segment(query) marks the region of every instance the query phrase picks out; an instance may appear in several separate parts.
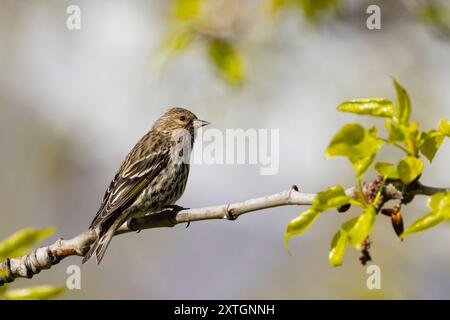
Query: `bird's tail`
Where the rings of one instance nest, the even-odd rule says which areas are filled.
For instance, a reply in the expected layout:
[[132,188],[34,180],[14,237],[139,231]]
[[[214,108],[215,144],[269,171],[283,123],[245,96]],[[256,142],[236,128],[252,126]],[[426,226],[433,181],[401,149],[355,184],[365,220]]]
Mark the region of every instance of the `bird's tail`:
[[122,225],[125,220],[126,222],[126,217],[122,217],[117,219],[108,229],[106,233],[98,237],[95,241],[90,247],[89,251],[85,255],[82,261],[83,264],[89,260],[95,252],[97,264],[99,264],[102,260],[107,248],[113,237],[117,229]]

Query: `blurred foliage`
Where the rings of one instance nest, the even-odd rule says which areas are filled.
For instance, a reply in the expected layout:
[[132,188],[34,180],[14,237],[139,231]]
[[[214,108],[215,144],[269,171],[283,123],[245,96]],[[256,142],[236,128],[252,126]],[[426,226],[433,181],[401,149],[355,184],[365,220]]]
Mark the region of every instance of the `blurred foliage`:
[[[28,228],[17,231],[12,235],[0,242],[0,262],[10,256],[10,258],[20,256],[29,252],[33,246],[55,232],[55,228],[38,229],[32,228]],[[65,290],[65,288],[61,286],[44,285],[25,288],[10,289],[8,285],[0,286],[0,297],[11,300],[41,300],[54,298]],[[7,272],[2,272],[0,276],[7,276]]]
[[320,22],[320,18],[324,15],[328,13],[336,11],[338,7],[338,0],[272,0],[271,7],[275,12],[283,8],[292,7],[299,8],[307,20],[315,23]]
[[218,19],[217,15],[221,9],[221,4],[226,6],[226,2],[214,1],[190,0],[174,0],[171,14],[172,28],[165,37],[162,44],[161,51],[163,55],[170,58],[186,49],[193,43],[203,43],[207,49],[207,56],[218,74],[225,80],[233,85],[237,85],[241,84],[245,77],[244,60],[243,56],[238,49],[238,43],[239,33],[235,28],[237,23],[235,17],[236,11],[231,11],[229,21],[223,22],[223,19]]
[[177,0],[174,2],[173,13],[174,17],[175,17],[181,21],[185,21],[188,22],[196,19],[200,16],[201,12],[202,0]]
[[178,32],[167,36],[162,45],[163,52],[167,52],[173,55],[181,52],[186,49],[189,44],[194,40],[195,35],[192,30],[182,30]]
[[[249,23],[255,14],[259,14],[255,8],[248,10],[248,2],[228,0],[172,0],[169,31],[163,40],[160,51],[165,58],[170,58],[186,50],[191,44],[202,43],[207,49],[206,57],[214,68],[219,76],[231,85],[241,85],[245,80],[246,76],[245,59],[244,54],[239,48],[249,28]],[[365,8],[370,4],[377,4],[362,1],[357,5],[347,5],[346,0],[263,0],[256,3],[258,8],[269,7],[269,14],[277,14],[282,11],[291,10],[299,11],[306,22],[315,25],[324,24],[326,17],[331,18],[337,16],[352,16],[351,10],[365,15]],[[405,8],[401,12],[406,12],[428,27],[436,34],[450,41],[450,6],[448,1],[434,0],[425,0],[423,1],[404,1],[399,3]],[[383,109],[383,101],[374,101],[372,107],[376,105]],[[365,108],[361,108],[359,113],[368,112]],[[392,106],[386,106],[388,113]],[[361,15],[362,20],[367,16]],[[363,101],[349,103],[363,103]],[[345,107],[351,108],[353,106],[349,105]],[[401,124],[403,120],[399,118]]]
[[216,39],[209,42],[209,54],[211,59],[216,67],[225,78],[233,83],[239,83],[244,79],[243,68],[242,63],[239,54],[230,42],[224,40]]
[[0,259],[4,259],[7,257],[14,257],[22,255],[29,251],[30,247],[44,239],[55,232],[54,228],[41,229],[27,228],[18,231],[9,237],[0,242]]
[[[421,159],[422,155],[431,163],[439,148],[445,136],[449,137],[450,129],[450,121],[442,120],[437,130],[426,131],[420,131],[418,123],[410,122],[411,104],[408,92],[393,78],[393,82],[397,95],[397,101],[396,105],[387,98],[368,98],[346,101],[338,106],[338,110],[363,115],[387,118],[386,127],[389,134],[389,138],[383,138],[378,136],[376,127],[366,128],[356,123],[344,125],[333,137],[325,153],[326,157],[341,156],[346,157],[354,167],[358,189],[355,199],[347,196],[342,186],[333,186],[317,194],[310,209],[306,210],[288,224],[285,236],[286,244],[291,237],[305,232],[322,212],[351,204],[361,208],[361,214],[347,221],[341,226],[332,239],[329,255],[329,261],[332,266],[340,266],[347,246],[350,245],[367,253],[366,243],[373,227],[378,212],[383,209],[383,213],[390,216],[396,234],[402,239],[408,235],[434,226],[443,221],[450,219],[450,192],[434,194],[429,200],[429,207],[433,210],[419,219],[403,232],[403,221],[400,211],[401,205],[406,203],[400,202],[393,208],[384,209],[378,205],[386,180],[402,181],[404,191],[412,184],[419,180],[425,165]],[[364,192],[361,179],[364,174],[372,165],[378,152],[384,143],[400,149],[406,154],[397,164],[378,162],[373,165],[374,169],[382,176],[375,196],[369,196]]]
[[[232,2],[221,0],[208,1],[202,0],[174,0],[170,15],[171,26],[170,30],[163,40],[160,51],[165,56],[170,58],[185,50],[193,43],[205,43],[207,48],[207,57],[219,76],[232,85],[241,85],[245,79],[246,71],[244,54],[238,49],[241,38],[245,35],[248,17],[242,14],[245,4],[237,1]],[[270,0],[272,12],[279,12],[282,8],[294,6],[301,9],[304,15],[310,22],[317,21],[325,13],[337,8],[337,0]],[[234,10],[224,9],[232,6],[238,6]]]
[[427,1],[423,1],[417,11],[417,15],[422,22],[435,34],[440,37],[446,40],[450,40],[450,5],[449,1],[445,0],[431,0]]
[[66,287],[59,287],[48,285],[42,285],[40,286],[31,287],[25,288],[11,289],[4,291],[3,296],[8,300],[46,300],[54,298],[64,291]]

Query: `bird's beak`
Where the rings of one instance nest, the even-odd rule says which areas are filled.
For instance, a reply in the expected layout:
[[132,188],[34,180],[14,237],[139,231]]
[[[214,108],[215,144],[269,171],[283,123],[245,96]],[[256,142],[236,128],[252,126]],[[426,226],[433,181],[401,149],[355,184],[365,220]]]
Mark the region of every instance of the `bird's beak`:
[[194,121],[194,127],[196,128],[200,128],[210,124],[210,122],[202,120],[197,119],[195,120]]

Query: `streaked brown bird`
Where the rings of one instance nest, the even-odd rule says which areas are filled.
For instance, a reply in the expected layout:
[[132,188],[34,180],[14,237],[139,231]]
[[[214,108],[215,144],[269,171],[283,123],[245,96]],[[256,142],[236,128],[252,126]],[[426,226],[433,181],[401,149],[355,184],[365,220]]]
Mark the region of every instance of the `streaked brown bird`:
[[127,155],[105,193],[100,207],[89,229],[98,229],[98,237],[82,260],[84,264],[94,254],[99,265],[110,242],[116,231],[125,221],[134,215],[141,213],[155,213],[173,205],[181,196],[185,189],[189,172],[189,160],[194,141],[196,130],[210,123],[198,119],[191,111],[176,107],[169,110],[155,122],[151,130],[145,135],[141,139]]

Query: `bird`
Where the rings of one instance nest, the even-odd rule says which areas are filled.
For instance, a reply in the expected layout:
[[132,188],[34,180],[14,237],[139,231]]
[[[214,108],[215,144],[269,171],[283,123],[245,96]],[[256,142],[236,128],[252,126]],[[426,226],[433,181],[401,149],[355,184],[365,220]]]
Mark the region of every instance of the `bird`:
[[117,229],[131,217],[142,213],[149,214],[159,212],[174,205],[184,192],[189,174],[189,160],[196,135],[198,129],[211,123],[203,120],[199,120],[195,114],[185,108],[173,107],[166,111],[153,125],[150,131],[145,134],[130,151],[123,161],[105,193],[99,209],[89,228],[97,231],[97,236],[81,262],[86,263],[95,253],[97,264],[101,262],[108,246]]

